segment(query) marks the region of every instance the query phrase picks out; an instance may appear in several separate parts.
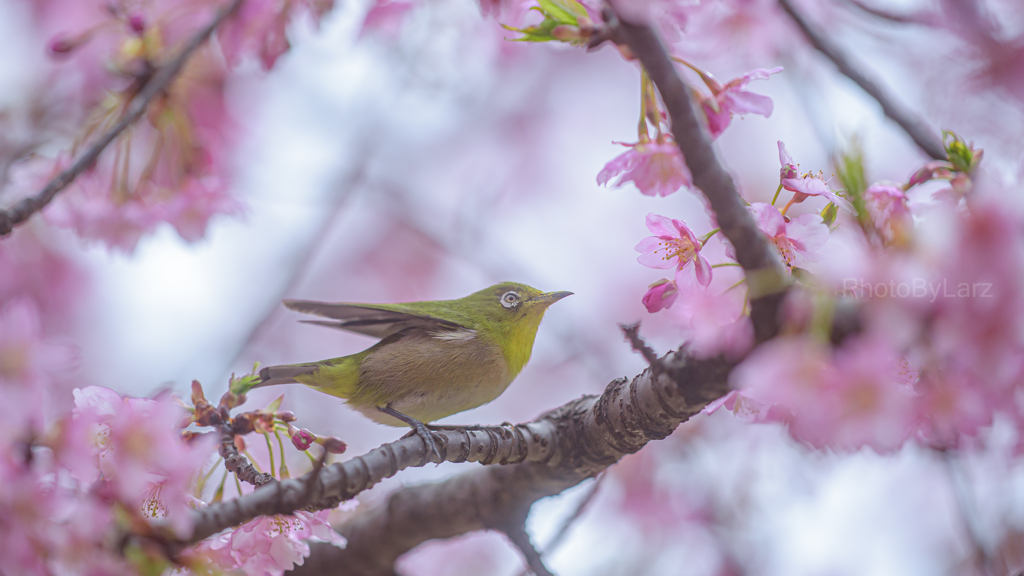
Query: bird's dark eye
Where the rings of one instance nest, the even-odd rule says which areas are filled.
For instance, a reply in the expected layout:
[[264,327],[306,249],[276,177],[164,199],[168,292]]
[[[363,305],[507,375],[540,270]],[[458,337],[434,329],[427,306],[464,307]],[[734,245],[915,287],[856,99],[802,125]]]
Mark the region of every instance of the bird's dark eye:
[[501,297],[500,301],[503,307],[511,309],[517,306],[521,299],[518,293],[514,291],[507,292]]

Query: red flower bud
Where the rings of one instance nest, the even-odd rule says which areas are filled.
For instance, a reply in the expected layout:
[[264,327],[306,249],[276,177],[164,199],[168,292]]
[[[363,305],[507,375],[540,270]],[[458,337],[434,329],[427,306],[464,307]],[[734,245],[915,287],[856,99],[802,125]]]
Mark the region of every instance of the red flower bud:
[[307,450],[312,444],[316,440],[316,436],[310,431],[306,429],[301,429],[294,432],[291,437],[292,442],[296,449],[303,451]]

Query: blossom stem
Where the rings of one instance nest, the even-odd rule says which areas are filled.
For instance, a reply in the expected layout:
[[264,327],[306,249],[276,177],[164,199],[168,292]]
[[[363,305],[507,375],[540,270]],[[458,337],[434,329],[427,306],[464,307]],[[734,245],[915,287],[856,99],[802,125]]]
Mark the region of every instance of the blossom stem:
[[773,197],[772,203],[770,204],[774,206],[776,202],[777,201],[783,187],[781,181]]
[[745,283],[746,279],[745,276],[744,278],[740,280],[734,284],[725,289],[722,293],[726,293],[732,290]]
[[225,467],[224,473],[216,491],[211,501],[213,503],[222,501],[227,477],[229,472]]
[[647,103],[648,101],[646,95],[648,79],[647,72],[641,68],[641,98],[640,115],[638,123],[638,141],[643,142],[649,140],[649,133],[646,119],[647,117]]
[[215,471],[219,468],[220,464],[223,462],[223,458],[218,458],[217,462],[213,465],[210,469],[200,480],[197,484],[196,489],[196,497],[201,497],[201,494],[206,484]]
[[780,212],[780,214],[784,217],[785,217],[788,210],[795,202],[796,198],[795,194],[794,197],[790,199],[790,200],[783,208]]
[[729,267],[738,267],[741,265],[740,264],[733,262],[729,262],[727,263],[723,263],[715,264],[711,266],[712,268]]
[[270,440],[269,433],[264,432],[262,434],[264,437],[267,445],[269,457],[270,465],[270,473],[273,475],[275,472],[275,462],[272,445]]
[[720,227],[712,230],[707,233],[700,238],[702,248],[710,239],[710,238],[721,231]]
[[281,464],[279,470],[279,478],[285,479],[286,478],[290,478],[290,474],[286,464],[284,444],[280,434],[280,430],[275,429],[275,435],[278,442],[281,459]]
[[689,68],[699,75],[704,83],[715,95],[723,89],[722,84],[710,73],[694,65],[682,58],[673,55],[669,57],[674,61],[683,65]]

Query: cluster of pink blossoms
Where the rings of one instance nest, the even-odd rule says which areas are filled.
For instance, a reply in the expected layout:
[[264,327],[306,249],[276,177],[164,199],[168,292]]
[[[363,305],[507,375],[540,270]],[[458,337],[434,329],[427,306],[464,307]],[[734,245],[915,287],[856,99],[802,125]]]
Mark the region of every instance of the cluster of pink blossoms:
[[[287,26],[296,16],[307,12],[318,19],[333,6],[333,0],[247,0],[216,30],[216,39],[193,54],[165,92],[155,98],[145,116],[113,142],[94,165],[72,183],[43,213],[50,223],[75,230],[78,235],[128,252],[163,223],[168,223],[189,242],[202,238],[213,215],[241,213],[243,205],[230,194],[232,153],[240,134],[224,98],[231,68],[253,57],[269,70],[288,49]],[[161,65],[173,59],[187,42],[213,19],[216,12],[230,3],[226,0],[100,1],[46,0],[32,4],[40,29],[51,36],[48,49],[57,62],[53,74],[62,76],[62,82],[78,82],[74,88],[68,87],[82,108],[90,111],[71,149],[53,159],[34,157],[16,166],[19,194],[34,194],[93,142],[94,138],[114,125],[126,111],[129,104]]]

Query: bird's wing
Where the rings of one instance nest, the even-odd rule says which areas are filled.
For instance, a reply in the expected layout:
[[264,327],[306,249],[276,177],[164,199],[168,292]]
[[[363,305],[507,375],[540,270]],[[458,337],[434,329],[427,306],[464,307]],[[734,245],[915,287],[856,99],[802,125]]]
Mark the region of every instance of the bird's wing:
[[340,329],[377,338],[383,338],[409,328],[417,328],[430,332],[444,332],[467,328],[456,322],[435,317],[408,304],[379,304],[333,303],[299,300],[286,300],[282,303],[289,309],[332,319],[330,320],[306,320],[302,322]]

